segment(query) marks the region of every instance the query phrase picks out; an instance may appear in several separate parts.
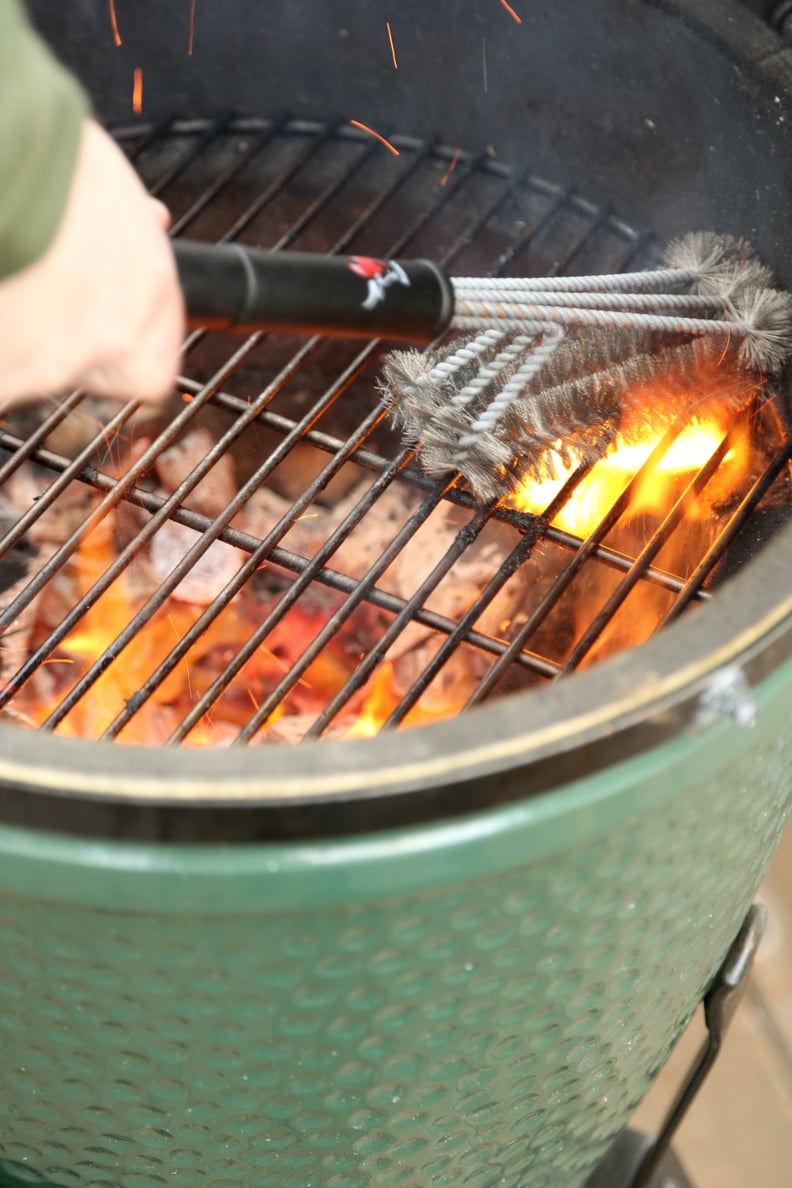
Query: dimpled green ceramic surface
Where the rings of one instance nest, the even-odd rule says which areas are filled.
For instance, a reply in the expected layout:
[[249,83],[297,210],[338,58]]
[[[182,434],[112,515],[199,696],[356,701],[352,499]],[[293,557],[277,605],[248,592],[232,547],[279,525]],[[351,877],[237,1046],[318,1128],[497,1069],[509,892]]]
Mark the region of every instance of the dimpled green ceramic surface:
[[759,688],[757,725],[750,731],[722,721],[580,783],[521,804],[438,825],[332,842],[257,846],[157,846],[90,842],[7,828],[0,835],[0,1171],[4,1188],[19,1184],[244,1187],[273,1186],[496,1185],[575,1188],[624,1124],[699,1001],[749,906],[789,810],[792,727],[785,694],[789,664]]

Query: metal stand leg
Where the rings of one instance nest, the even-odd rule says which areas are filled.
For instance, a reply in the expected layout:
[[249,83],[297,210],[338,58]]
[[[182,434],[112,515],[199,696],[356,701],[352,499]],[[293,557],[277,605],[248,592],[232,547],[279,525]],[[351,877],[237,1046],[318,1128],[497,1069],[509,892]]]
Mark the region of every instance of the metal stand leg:
[[708,1034],[655,1140],[636,1131],[626,1129],[582,1188],[692,1188],[670,1148],[672,1139],[716,1059],[729,1026],[746,990],[750,971],[766,922],[766,909],[755,904],[750,910],[740,931],[704,999],[704,1012]]

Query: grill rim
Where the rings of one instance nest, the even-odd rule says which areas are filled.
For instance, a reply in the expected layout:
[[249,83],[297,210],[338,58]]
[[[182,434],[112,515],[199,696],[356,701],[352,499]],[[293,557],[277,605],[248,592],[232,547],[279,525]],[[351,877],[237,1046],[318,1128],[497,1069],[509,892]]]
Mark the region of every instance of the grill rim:
[[0,724],[0,818],[5,823],[68,833],[144,839],[246,841],[255,836],[328,836],[375,831],[461,815],[534,797],[647,752],[685,731],[704,728],[699,699],[717,672],[738,665],[752,690],[792,657],[792,595],[787,577],[792,569],[792,523],[719,590],[718,598],[675,622],[643,644],[550,686],[508,695],[447,720],[401,732],[385,732],[371,739],[306,741],[299,744],[211,750],[139,747],[64,738]]

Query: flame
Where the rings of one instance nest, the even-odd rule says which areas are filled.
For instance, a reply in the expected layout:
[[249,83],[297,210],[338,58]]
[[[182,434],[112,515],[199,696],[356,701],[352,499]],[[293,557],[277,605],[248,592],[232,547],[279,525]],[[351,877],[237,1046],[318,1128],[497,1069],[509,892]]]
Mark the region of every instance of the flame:
[[[617,439],[608,454],[594,465],[553,519],[554,526],[585,539],[596,528],[660,442],[663,434],[658,432],[633,445]],[[692,422],[682,431],[662,457],[652,472],[637,485],[630,502],[630,515],[663,509],[667,501],[669,480],[700,470],[721,442],[725,432],[716,419]],[[526,479],[510,501],[520,510],[542,515],[574,472],[580,462],[564,463],[558,452],[551,450],[549,462],[558,477],[540,480]],[[742,438],[727,453],[721,465],[732,470],[744,464],[747,443]]]
[[[364,690],[364,699],[356,717],[346,731],[346,738],[366,738],[375,736],[402,699],[404,690],[400,689],[393,663],[386,659],[373,673]],[[413,727],[444,719],[460,712],[465,703],[470,690],[462,685],[457,687],[455,696],[433,693],[431,686],[425,695],[406,714],[403,721],[404,726]]]

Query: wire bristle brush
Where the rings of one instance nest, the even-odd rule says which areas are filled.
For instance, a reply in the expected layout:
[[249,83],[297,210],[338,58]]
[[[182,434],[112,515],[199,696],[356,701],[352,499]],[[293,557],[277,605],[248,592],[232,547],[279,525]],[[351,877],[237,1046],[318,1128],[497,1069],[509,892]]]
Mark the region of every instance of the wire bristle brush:
[[[456,306],[451,328],[476,332],[453,340],[441,350],[395,352],[385,358],[382,385],[406,439],[422,445],[422,463],[431,473],[459,469],[478,497],[490,499],[506,494],[526,476],[553,477],[554,459],[594,461],[603,454],[625,422],[636,429],[661,428],[685,413],[700,411],[695,375],[719,374],[719,406],[746,399],[746,378],[778,373],[792,352],[792,296],[773,287],[771,275],[742,241],[699,232],[670,245],[665,266],[648,271],[585,277],[453,279]],[[641,389],[651,382],[654,404],[641,405]]]

